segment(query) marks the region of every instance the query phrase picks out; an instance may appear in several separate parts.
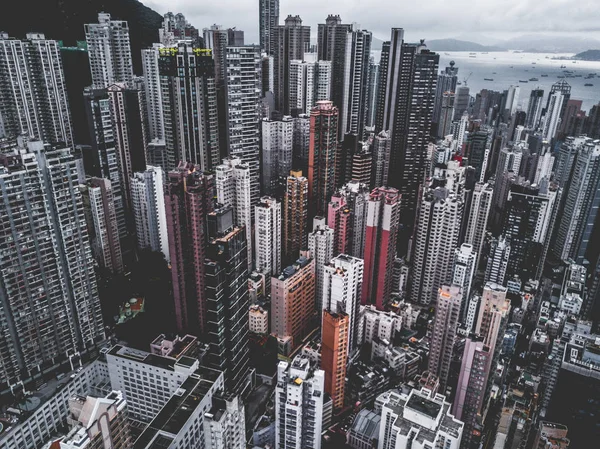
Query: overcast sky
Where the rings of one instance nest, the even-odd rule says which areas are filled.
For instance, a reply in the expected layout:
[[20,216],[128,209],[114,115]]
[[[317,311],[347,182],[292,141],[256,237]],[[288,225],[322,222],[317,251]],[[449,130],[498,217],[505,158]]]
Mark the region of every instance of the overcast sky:
[[[280,0],[280,23],[289,14],[299,14],[303,20],[303,24],[311,26],[311,34],[316,35],[317,23],[323,23],[328,14],[339,14],[345,23],[356,22],[382,40],[388,40],[391,27],[403,27],[406,32],[405,37],[409,40],[447,38],[471,39],[486,44],[484,36],[499,39],[525,34],[540,33],[565,33],[600,38],[600,8],[597,0],[427,0],[423,1],[403,0]],[[259,0],[220,0],[205,2],[201,0],[140,0],[145,4],[163,15],[167,11],[183,13],[191,24],[201,29],[215,23],[244,30],[247,43],[258,42],[258,10]]]

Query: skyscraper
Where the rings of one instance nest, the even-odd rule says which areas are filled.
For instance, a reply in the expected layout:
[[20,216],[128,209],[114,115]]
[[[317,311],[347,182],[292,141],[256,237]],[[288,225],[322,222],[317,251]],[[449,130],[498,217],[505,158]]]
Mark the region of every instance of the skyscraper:
[[520,86],[516,85],[511,85],[507,91],[506,100],[506,110],[508,115],[506,118],[513,116],[517,110],[518,103],[519,99],[520,90]]
[[283,209],[283,244],[284,252],[283,259],[286,261],[292,261],[298,257],[299,251],[306,247],[307,242],[306,237],[308,226],[308,195],[309,183],[307,178],[303,177],[301,171],[294,171],[292,170],[287,178]]
[[456,99],[454,92],[444,92],[442,95],[438,126],[438,132],[437,137],[442,138],[449,134],[452,125]]
[[440,117],[442,106],[442,97],[445,92],[456,92],[458,69],[455,65],[455,61],[450,61],[449,65],[445,67],[445,69],[439,73],[437,81],[435,103],[432,118],[433,123],[438,124],[438,136],[439,134],[439,129]]
[[463,209],[463,202],[460,196],[442,186],[434,189],[428,189],[424,193],[419,212],[414,247],[412,254],[413,268],[411,278],[411,300],[426,305],[433,303],[438,295],[439,288],[451,278],[454,252],[458,245]]
[[89,178],[87,184],[81,187],[82,198],[93,253],[100,267],[112,273],[123,273],[123,262],[117,221],[111,184],[109,180],[104,178]]
[[226,64],[227,68],[226,81],[227,141],[228,155],[239,158],[250,168],[251,205],[258,204],[260,193],[259,175],[260,167],[259,149],[260,145],[259,99],[261,90],[261,62],[259,49],[255,46],[244,46],[240,47],[227,47],[226,54]]
[[565,101],[565,97],[559,90],[550,94],[548,101],[548,105],[545,114],[542,129],[542,136],[545,141],[550,142],[556,135],[556,134],[561,116],[561,112]]
[[310,26],[302,26],[302,19],[298,16],[293,16],[289,15],[285,20],[285,25],[277,25],[271,28],[271,36],[270,51],[274,58],[274,86],[275,110],[284,115],[289,115],[290,111],[289,99],[290,67],[290,61],[295,60],[303,61],[307,45],[310,43]]
[[252,181],[250,167],[246,164],[242,162],[240,158],[234,157],[224,158],[221,165],[216,166],[215,171],[216,198],[218,203],[225,206],[231,206],[233,210],[234,224],[246,227],[246,235],[248,239],[247,246],[248,255],[246,259],[249,265],[249,271],[251,270],[253,257],[252,232],[252,217],[254,214],[252,203]]
[[0,158],[0,189],[2,196],[0,211],[6,226],[2,227],[0,242],[4,256],[0,264],[0,293],[3,299],[0,309],[0,321],[5,334],[0,341],[0,370],[3,380],[11,384],[41,372],[42,367],[51,366],[57,357],[63,357],[93,346],[105,338],[93,261],[84,214],[84,207],[78,185],[76,162],[69,148],[53,149],[37,141],[30,141],[27,148],[5,149]]
[[539,88],[531,90],[529,101],[527,108],[526,117],[526,128],[533,130],[537,129],[541,116],[543,108],[543,104],[544,90]]
[[423,42],[416,44],[403,43],[403,29],[393,27],[390,43],[383,46],[382,53],[380,95],[375,132],[388,129],[391,133],[392,143],[391,147],[389,173],[395,175],[388,178],[390,186],[398,189],[402,197],[401,232],[398,238],[398,249],[402,252],[406,251],[408,241],[412,233],[417,209],[419,188],[425,176],[427,148],[429,141],[435,97],[439,56],[429,51]]
[[380,72],[380,67],[379,63],[375,63],[374,59],[372,56],[369,61],[369,73],[366,106],[367,111],[365,123],[365,127],[374,128],[376,119],[377,97],[379,92]]
[[202,331],[207,331],[207,303],[205,291],[205,263],[207,239],[205,228],[206,224],[206,217],[213,209],[213,199],[215,195],[213,175],[203,174],[199,166],[181,161],[176,170],[169,172],[165,192],[165,204],[174,299],[176,324],[178,331],[189,329]]
[[283,269],[281,273],[271,278],[271,331],[277,339],[280,353],[287,356],[301,344],[304,338],[308,336],[311,329],[311,325],[315,312],[314,304],[315,292],[315,266],[314,259],[302,255],[291,265]]
[[308,236],[308,249],[311,255],[315,260],[315,271],[316,275],[315,284],[315,308],[318,312],[323,309],[322,303],[323,295],[324,274],[325,266],[330,262],[333,257],[334,243],[334,230],[328,227],[325,223],[324,217],[315,217],[313,226],[313,230]]
[[92,76],[92,84],[94,88],[105,88],[116,82],[127,83],[131,82],[133,78],[133,71],[128,23],[126,21],[112,20],[110,14],[104,13],[98,13],[98,23],[84,25],[89,57],[90,69]]
[[361,300],[362,304],[374,304],[381,311],[390,299],[393,273],[393,266],[396,253],[396,239],[400,217],[401,196],[396,188],[379,187],[372,191],[368,202],[365,253],[364,258],[365,265],[364,276],[364,286]]
[[64,144],[70,146],[73,142],[71,122],[61,56],[58,41],[46,39],[42,33],[28,33],[25,40],[10,39],[6,33],[0,33],[0,129],[6,137],[13,138],[19,135],[26,135],[31,138],[53,144]]
[[472,196],[470,208],[465,210],[466,216],[462,219],[467,220],[466,230],[464,240],[465,243],[472,245],[475,256],[475,269],[477,269],[481,255],[485,234],[487,230],[487,226],[493,195],[493,187],[487,183],[478,182],[475,185]]
[[389,132],[385,131],[381,131],[374,137],[373,144],[373,178],[372,185],[375,187],[388,185],[389,166],[391,146],[391,138]]
[[338,110],[331,101],[320,101],[311,112],[310,133],[310,143],[308,167],[309,199],[309,218],[319,215],[324,216],[327,210],[327,206],[336,186],[336,154],[338,146],[337,132],[339,115]]
[[163,44],[153,44],[152,48],[141,49],[145,93],[146,115],[148,126],[147,132],[148,140],[159,139],[164,139],[164,113],[163,108],[159,62],[159,51]]
[[446,388],[449,373],[457,327],[460,319],[460,310],[463,297],[462,292],[462,288],[458,286],[448,286],[444,285],[439,289],[437,299],[435,317],[431,336],[429,357],[428,370],[439,378],[441,392]]
[[281,271],[281,253],[282,249],[281,228],[282,223],[281,218],[281,203],[270,197],[264,195],[255,209],[255,246],[256,250],[255,263],[256,271],[263,273],[268,276],[273,276]]
[[340,410],[343,408],[346,377],[346,369],[349,349],[348,344],[349,318],[347,314],[332,312],[328,310],[323,310],[322,326],[321,357],[321,368],[325,374],[325,391],[331,396],[334,410]]
[[485,272],[484,283],[491,282],[500,285],[505,285],[506,275],[510,253],[510,245],[504,236],[501,236],[492,240],[486,268]]
[[259,7],[259,26],[260,46],[260,50],[270,56],[273,52],[271,46],[271,33],[274,28],[279,25],[279,0],[260,0]]
[[162,252],[166,260],[170,260],[168,235],[167,230],[163,176],[161,167],[147,166],[145,171],[135,173],[131,180],[131,196],[132,208],[135,224],[137,243],[139,249],[149,249]]
[[363,284],[363,280],[365,264],[361,259],[343,254],[340,254],[332,259],[324,268],[323,289],[323,295],[321,301],[322,305],[322,309],[331,313],[342,313],[348,317],[348,331],[347,347],[348,354],[359,348],[359,315]]
[[249,388],[249,357],[248,340],[249,324],[248,320],[249,298],[247,284],[248,276],[247,245],[246,227],[234,225],[232,207],[226,206],[214,210],[207,215],[208,244],[206,250],[206,258],[200,262],[204,264],[205,282],[205,330],[209,346],[205,359],[209,367],[224,372],[226,390],[235,394],[243,394]]
[[320,449],[323,417],[323,405],[325,393],[325,374],[322,369],[317,369],[308,358],[297,355],[291,363],[280,361],[277,368],[277,384],[275,392],[275,448],[280,449]]
[[452,270],[452,285],[460,286],[462,289],[462,293],[464,300],[461,306],[461,320],[466,304],[470,297],[471,287],[475,272],[475,264],[476,256],[472,245],[464,243],[455,250],[454,263]]
[[289,74],[290,78],[289,91],[289,102],[290,114],[295,117],[299,114],[308,114],[318,101],[327,100],[331,100],[332,70],[330,61],[310,61],[292,60],[290,63]]
[[292,117],[285,116],[280,120],[271,120],[265,117],[262,121],[262,164],[261,187],[264,194],[281,197],[280,196],[285,185],[285,180],[293,166],[293,128],[294,122]]
[[161,92],[163,105],[165,140],[169,169],[175,168],[180,160],[197,165],[203,170],[212,170],[219,162],[219,143],[217,99],[214,64],[210,50],[194,47],[187,43],[181,42],[175,47],[159,48],[159,70],[161,82]]

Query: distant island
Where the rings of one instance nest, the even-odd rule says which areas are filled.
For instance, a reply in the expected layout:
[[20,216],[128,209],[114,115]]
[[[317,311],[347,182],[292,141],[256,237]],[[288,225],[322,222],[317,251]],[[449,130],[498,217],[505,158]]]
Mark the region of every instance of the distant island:
[[572,59],[588,61],[600,61],[600,50],[588,50],[582,52],[575,55],[574,55]]
[[437,51],[464,51],[483,52],[504,51],[507,49],[496,46],[489,46],[483,45],[473,42],[454,39],[436,39],[432,40],[426,40],[425,43],[430,50]]

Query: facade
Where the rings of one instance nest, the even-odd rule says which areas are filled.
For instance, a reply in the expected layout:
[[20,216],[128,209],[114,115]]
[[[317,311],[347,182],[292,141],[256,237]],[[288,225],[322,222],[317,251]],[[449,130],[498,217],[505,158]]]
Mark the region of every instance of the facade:
[[538,429],[532,447],[535,449],[568,449],[570,442],[567,436],[568,431],[567,427],[561,424],[545,421],[540,421]]
[[556,135],[560,121],[563,106],[566,106],[567,100],[561,91],[557,91],[549,94],[548,104],[543,122],[542,130],[542,137],[544,141],[551,142]]
[[249,387],[248,311],[249,309],[247,231],[245,227],[234,225],[232,207],[226,206],[214,210],[207,215],[208,244],[204,261],[206,304],[206,334],[209,347],[205,359],[206,366],[224,373],[226,389],[230,393],[241,394]]
[[308,194],[309,184],[308,179],[302,176],[302,172],[292,170],[287,178],[286,191],[284,198],[283,211],[283,257],[284,261],[295,260],[299,254],[299,251],[305,248],[307,244],[308,216]]
[[310,142],[308,166],[308,179],[309,189],[308,193],[309,205],[309,218],[313,218],[318,215],[323,216],[327,210],[327,206],[336,186],[336,156],[338,145],[337,133],[339,116],[337,107],[330,101],[320,101],[311,112],[310,131]]
[[324,275],[325,267],[333,257],[334,239],[334,230],[325,225],[324,217],[315,217],[313,225],[313,230],[308,236],[308,249],[311,255],[315,260],[315,290],[316,294],[315,301],[315,310],[319,311],[323,309],[322,302],[323,295]]
[[531,91],[527,108],[526,117],[526,128],[533,130],[537,129],[539,124],[543,108],[543,104],[544,90],[538,88]]
[[361,259],[343,254],[340,254],[332,259],[324,268],[322,305],[322,309],[331,313],[342,313],[348,317],[348,340],[347,344],[349,354],[360,347],[360,304],[362,293],[364,269],[364,261]]
[[[78,188],[77,164],[69,148],[54,149],[36,141],[31,141],[26,148],[17,147],[12,154],[6,150],[0,158],[0,190],[2,194],[0,213],[4,226],[0,240],[4,256],[0,265],[0,294],[3,298],[0,315],[4,336],[0,341],[1,377],[6,384],[13,384],[53,365],[53,360],[96,345],[105,338],[92,251],[90,244],[81,192]],[[22,214],[27,207],[32,213]]]
[[435,394],[425,388],[420,391],[413,390],[408,394],[392,391],[381,394],[376,401],[381,404],[381,419],[378,438],[378,449],[424,449],[430,447],[441,447],[449,449],[459,449],[464,426],[465,425],[450,413],[451,404],[445,401],[445,397],[439,394]]
[[281,271],[281,262],[282,242],[281,227],[282,223],[281,216],[281,203],[271,197],[263,196],[255,209],[255,215],[256,219],[255,226],[255,266],[257,271],[271,277]]
[[114,83],[130,83],[133,79],[133,68],[131,54],[129,29],[127,21],[112,20],[110,14],[100,12],[98,16],[98,23],[85,25],[85,31],[93,88],[105,88]]
[[261,89],[261,62],[259,49],[255,46],[242,46],[240,47],[227,47],[226,54],[226,111],[227,149],[229,156],[238,158],[249,167],[250,173],[251,205],[257,204],[260,196],[260,183],[259,179],[260,163],[259,149],[260,145],[260,130],[259,100]]
[[212,449],[245,449],[246,445],[245,418],[244,405],[239,397],[231,395],[221,395],[219,394],[212,397],[212,406],[210,410],[204,414],[204,430],[206,446]]
[[271,34],[273,29],[279,25],[279,0],[261,0],[259,6],[259,23],[260,45],[260,50],[270,56],[273,52],[271,45]]
[[490,252],[485,273],[484,281],[485,283],[490,282],[501,285],[505,285],[506,279],[506,275],[511,248],[509,244],[504,236],[492,239]]
[[372,183],[373,187],[380,186],[384,186],[388,185],[389,164],[391,147],[391,138],[388,132],[382,131],[374,137],[373,144],[373,179]]
[[276,277],[271,277],[271,332],[278,340],[280,353],[287,355],[301,344],[304,338],[309,334],[315,313],[314,303],[315,293],[315,260],[301,255],[293,265],[287,267]]
[[468,244],[472,245],[475,256],[475,269],[477,269],[483,247],[484,239],[487,228],[488,220],[492,202],[493,194],[493,188],[490,184],[477,182],[475,185],[472,196],[470,209],[467,216],[463,218],[467,220],[464,242]]
[[416,232],[416,236],[412,255],[413,267],[411,278],[411,300],[426,305],[431,304],[437,298],[439,287],[451,277],[455,250],[458,245],[463,209],[462,198],[444,187],[437,187],[433,189],[429,189],[424,193],[419,213]]
[[280,361],[277,370],[277,384],[275,392],[275,413],[276,417],[275,438],[275,449],[320,449],[322,428],[324,395],[325,395],[325,374],[322,370],[314,368],[311,364],[310,360],[301,356],[296,356],[291,363]]
[[438,124],[438,137],[441,123],[440,119],[442,108],[442,100],[444,93],[449,92],[455,93],[458,79],[458,67],[455,67],[455,62],[450,60],[449,66],[445,67],[444,71],[440,71],[437,81],[435,102],[432,120],[434,123]]
[[134,217],[137,241],[138,249],[149,249],[162,252],[167,262],[170,260],[164,192],[163,183],[163,171],[160,167],[148,165],[144,171],[134,173],[130,181],[132,210]]
[[220,161],[219,144],[219,125],[215,65],[210,49],[199,48],[182,41],[175,46],[159,48],[159,69],[164,127],[164,136],[169,170],[176,168],[179,161],[189,162],[199,166],[201,170],[212,170]]
[[442,138],[449,134],[450,134],[451,127],[453,122],[453,117],[455,110],[455,102],[456,98],[454,92],[443,92],[441,102],[441,108],[439,117],[438,130],[438,138]]
[[284,115],[290,115],[289,95],[290,89],[290,63],[293,59],[303,61],[307,45],[310,43],[310,26],[302,26],[302,19],[298,16],[293,16],[289,15],[285,20],[285,24],[280,26],[277,22],[271,29],[270,40],[270,52],[273,56],[274,80],[274,92],[275,110]]
[[439,290],[435,316],[431,338],[430,346],[428,370],[439,378],[440,388],[443,390],[447,385],[448,378],[454,345],[454,341],[460,317],[461,304],[463,299],[463,295],[462,288],[458,286],[449,286],[443,285]]
[[400,217],[401,197],[397,189],[381,187],[374,189],[371,193],[368,204],[366,229],[364,285],[361,302],[363,304],[375,304],[379,310],[382,310],[390,298],[393,274],[393,266],[396,255],[396,241]]
[[161,44],[153,44],[152,48],[141,49],[144,82],[147,126],[147,140],[150,141],[154,139],[164,139],[164,126],[162,94],[159,61],[159,55],[160,49],[164,46]]
[[214,176],[203,174],[199,166],[181,162],[177,169],[169,172],[165,192],[165,206],[171,268],[175,306],[176,325],[178,330],[196,329],[205,330],[206,320],[205,278],[204,263],[207,239],[205,231],[206,216],[213,210],[214,184]]
[[267,335],[269,330],[269,316],[268,312],[261,307],[257,305],[252,305],[249,310],[249,332],[254,334],[261,335]]
[[452,271],[451,285],[456,285],[462,287],[462,292],[464,300],[461,312],[461,318],[462,318],[465,306],[470,297],[471,287],[476,270],[475,261],[475,256],[472,245],[467,244],[463,244],[455,250],[454,264]]
[[272,196],[280,194],[285,183],[284,181],[288,175],[293,166],[294,120],[289,116],[285,116],[280,120],[271,120],[265,117],[262,121],[262,164],[261,187],[263,194]]
[[28,33],[25,40],[10,39],[6,33],[0,33],[0,95],[3,99],[0,103],[0,135],[12,138],[23,135],[52,144],[62,144],[69,146],[73,144],[70,114],[60,49],[57,41],[46,39],[42,33]]
[[289,91],[289,97],[290,113],[294,116],[301,114],[309,114],[318,101],[331,100],[332,70],[330,61],[311,61],[291,60],[289,71],[290,76]]
[[123,262],[117,222],[111,183],[107,178],[90,178],[85,186],[80,186],[93,254],[100,267],[116,274],[123,272]]
[[348,345],[349,329],[349,317],[344,313],[338,313],[323,309],[322,328],[321,355],[321,368],[325,373],[325,391],[331,396],[334,410],[339,410],[343,409],[346,378],[346,369],[348,358],[349,349]]

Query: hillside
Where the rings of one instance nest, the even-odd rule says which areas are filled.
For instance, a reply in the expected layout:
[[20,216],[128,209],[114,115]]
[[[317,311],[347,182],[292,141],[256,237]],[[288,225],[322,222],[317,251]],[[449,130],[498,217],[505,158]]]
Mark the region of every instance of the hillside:
[[162,23],[162,16],[136,0],[19,0],[11,3],[9,9],[5,9],[0,18],[0,30],[7,32],[12,37],[23,38],[27,32],[34,31],[45,33],[46,37],[62,41],[67,45],[75,45],[76,41],[85,39],[84,24],[97,22],[97,13],[105,11],[115,17],[129,22],[134,69],[136,73],[141,73],[141,61],[140,50],[158,41],[158,29]]
[[577,54],[573,56],[573,59],[576,59],[588,61],[600,61],[600,50],[588,50]]
[[488,51],[502,51],[505,49],[495,46],[486,46],[473,42],[454,39],[437,39],[433,40],[428,40],[425,42],[428,48],[435,51],[472,51],[477,52]]

